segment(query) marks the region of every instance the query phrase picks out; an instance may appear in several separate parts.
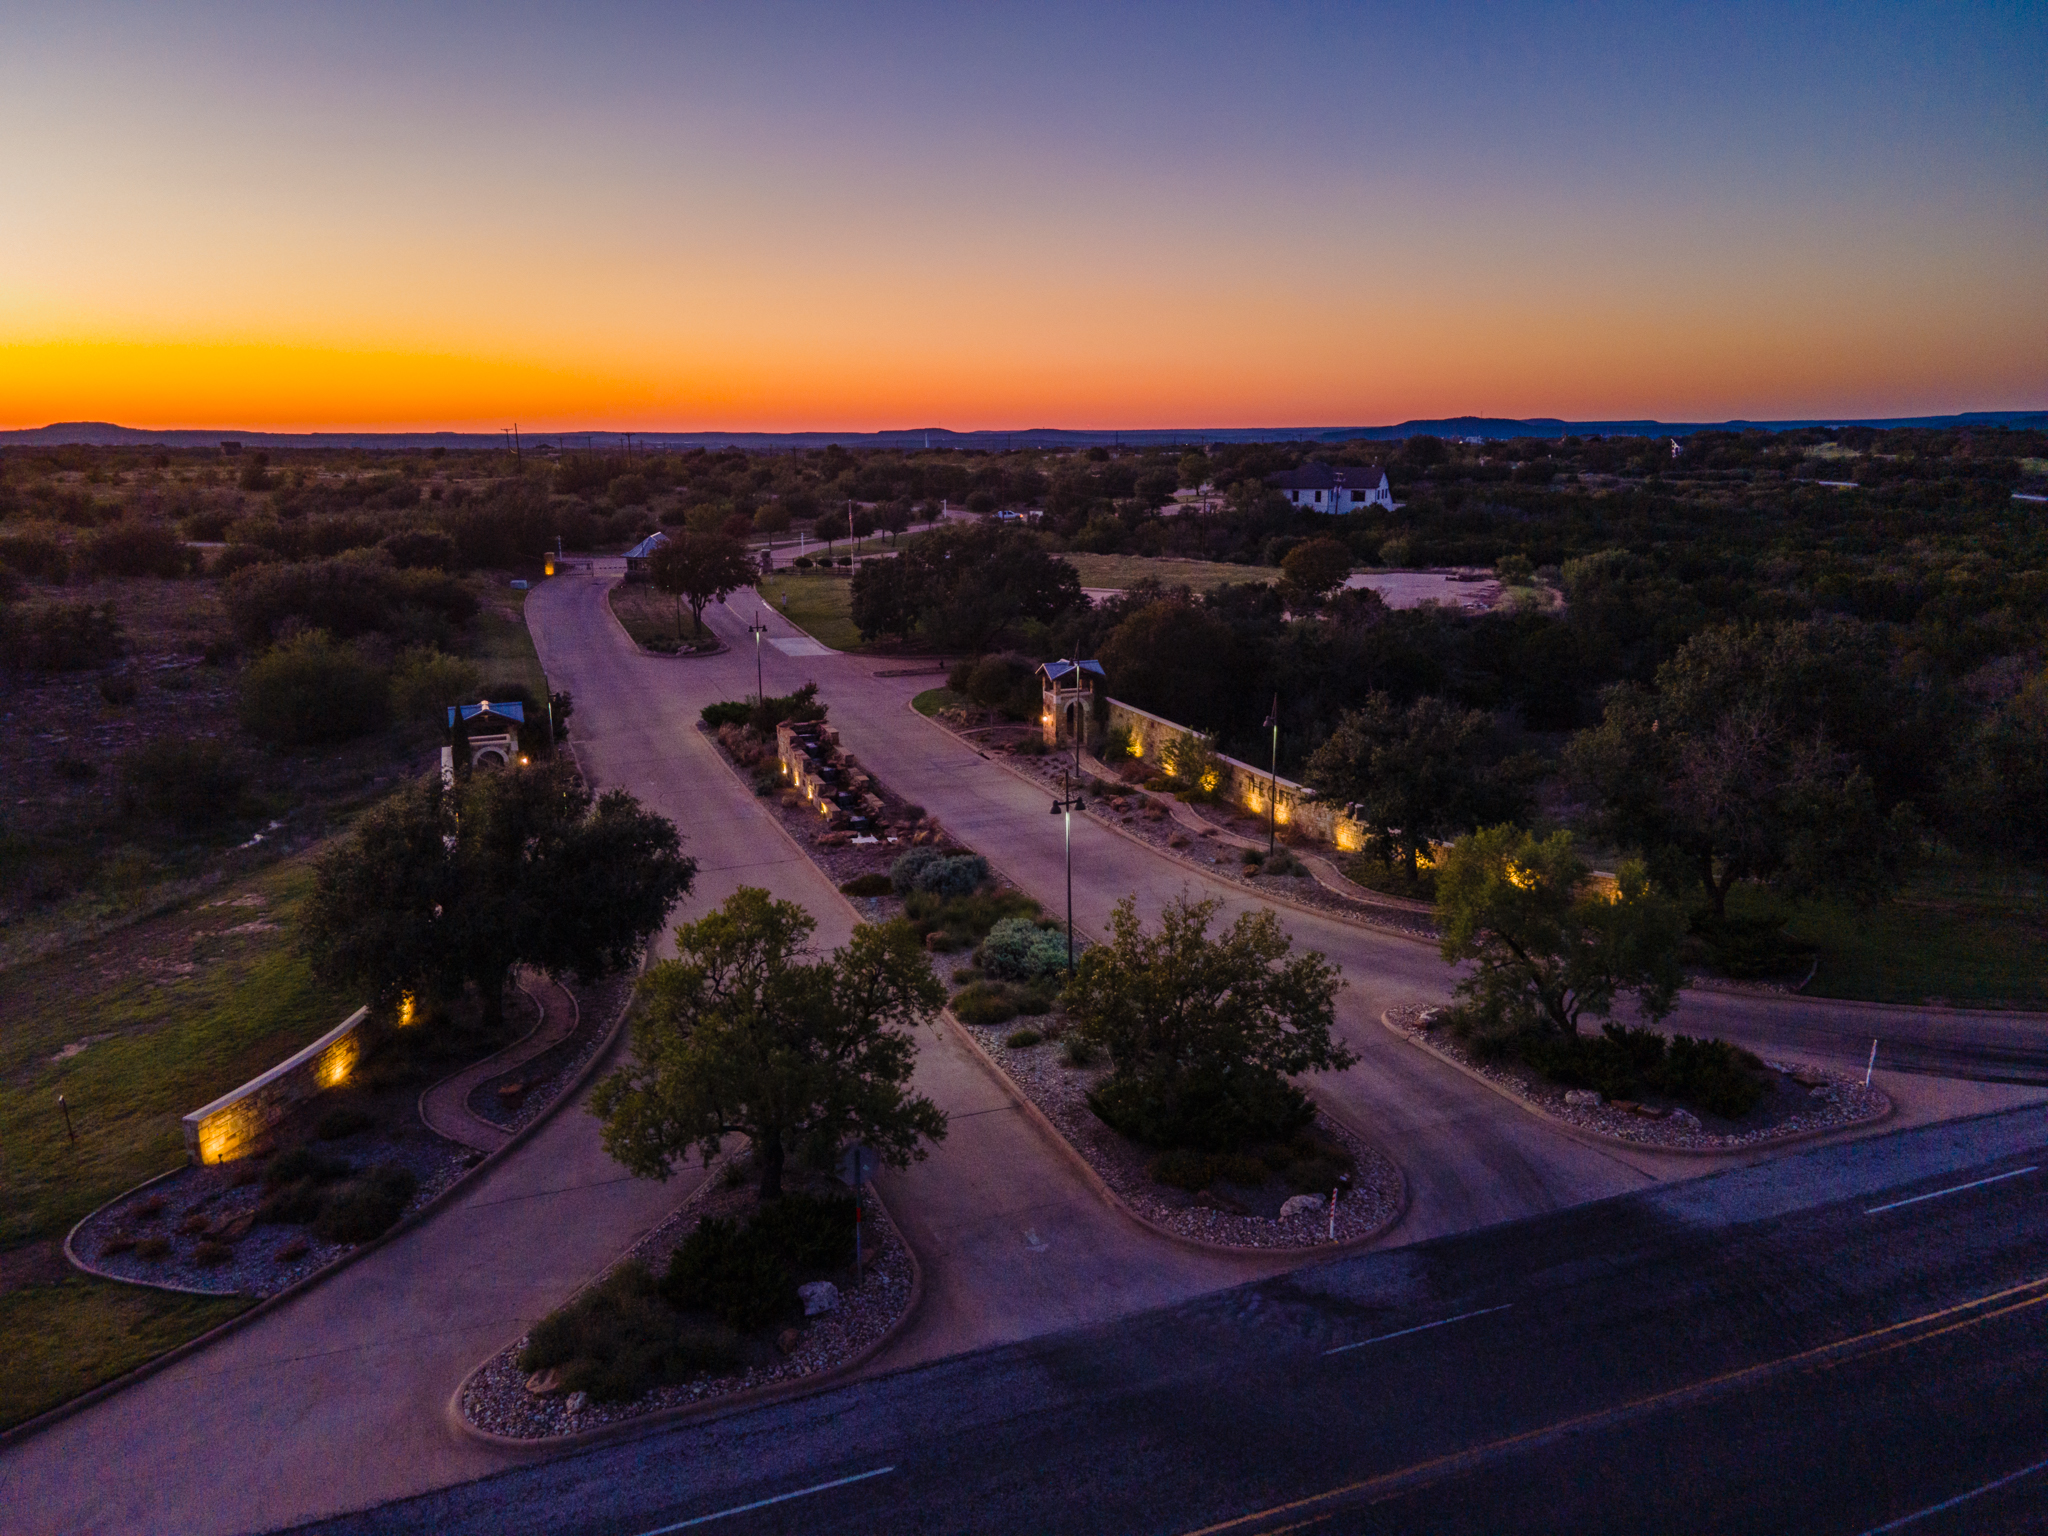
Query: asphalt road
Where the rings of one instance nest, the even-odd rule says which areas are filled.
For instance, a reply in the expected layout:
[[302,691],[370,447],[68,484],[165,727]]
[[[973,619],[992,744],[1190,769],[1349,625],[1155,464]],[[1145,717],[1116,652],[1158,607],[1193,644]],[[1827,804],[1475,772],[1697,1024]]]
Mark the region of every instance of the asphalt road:
[[1960,1497],[1965,1499],[1900,1528],[1928,1532],[2039,1530],[2048,1499],[2048,1110],[2040,1107],[1852,1143],[1406,1249],[1348,1258],[1106,1325],[981,1353],[704,1425],[676,1428],[317,1527],[329,1533],[543,1533],[989,1531],[1867,1532]]

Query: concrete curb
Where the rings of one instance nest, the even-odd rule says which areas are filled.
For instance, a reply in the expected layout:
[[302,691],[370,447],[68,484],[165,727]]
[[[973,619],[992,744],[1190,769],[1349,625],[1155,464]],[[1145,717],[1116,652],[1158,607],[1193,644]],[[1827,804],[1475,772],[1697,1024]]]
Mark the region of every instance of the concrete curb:
[[[642,1433],[691,1421],[718,1418],[842,1383],[875,1358],[916,1317],[924,1295],[923,1272],[915,1253],[878,1189],[871,1183],[866,1186],[911,1263],[911,1290],[903,1309],[882,1334],[840,1364],[816,1373],[730,1393],[715,1399],[651,1412],[630,1420],[563,1435],[528,1437],[504,1436],[476,1427],[461,1410],[462,1397],[473,1378],[502,1352],[502,1347],[467,1373],[447,1402],[447,1415],[462,1437],[504,1452],[546,1454],[636,1437]],[[610,1273],[625,1255],[621,1254],[594,1279]],[[708,1179],[690,1199],[711,1186]]]
[[581,1092],[622,1039],[631,1009],[630,999],[598,1048],[553,1103],[498,1150],[487,1155],[416,1212],[376,1238],[354,1248],[318,1270],[202,1334],[179,1344],[119,1377],[95,1386],[35,1417],[0,1432],[0,1449],[16,1444],[212,1345],[285,1305],[423,1224],[532,1138]]
[[1813,1128],[1731,1147],[1719,1148],[1672,1147],[1633,1141],[1585,1129],[1555,1115],[1425,1041],[1416,1039],[1390,1022],[1388,1009],[1382,1011],[1378,1020],[1388,1032],[1456,1070],[1572,1138],[1588,1145],[1661,1155],[1703,1158],[1740,1158],[1752,1153],[1774,1152],[1780,1148],[1866,1129],[1885,1123],[1896,1114],[1896,1102],[1889,1093],[1885,1094],[1886,1107],[1881,1114],[1835,1126]]
[[[1078,1168],[1095,1192],[1111,1209],[1149,1233],[1187,1249],[1210,1255],[1271,1255],[1301,1258],[1346,1251],[1376,1241],[1407,1215],[1410,1183],[1399,1164],[1375,1139],[1356,1132],[1393,1166],[1401,1183],[1401,1200],[1393,1216],[1367,1233],[1340,1243],[1303,1248],[1254,1248],[1204,1242],[1159,1226],[1138,1213],[1117,1195],[1088,1161],[955,1017],[948,1006],[939,1015],[993,1075],[1002,1088],[1034,1124]],[[799,855],[825,874],[777,817],[768,818]],[[716,753],[719,763],[738,781],[738,773],[721,751]],[[866,920],[841,892],[839,897],[859,922]]]

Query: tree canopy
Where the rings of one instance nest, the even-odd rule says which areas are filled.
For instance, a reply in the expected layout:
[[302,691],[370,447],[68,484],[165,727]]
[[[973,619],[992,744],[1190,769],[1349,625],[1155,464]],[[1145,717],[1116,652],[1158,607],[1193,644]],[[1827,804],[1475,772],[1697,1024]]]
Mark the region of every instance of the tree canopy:
[[1542,838],[1509,824],[1477,831],[1447,849],[1438,873],[1437,915],[1443,959],[1474,965],[1455,989],[1488,1032],[1576,1035],[1582,1015],[1608,1016],[1618,995],[1631,992],[1647,1018],[1660,1020],[1672,1010],[1683,978],[1678,959],[1686,924],[1680,906],[1655,888],[1640,860],[1623,863],[1613,893],[1594,885],[1566,830]]
[[[649,557],[649,577],[658,589],[689,605],[693,618],[693,632],[700,637],[703,633],[702,612],[707,603],[720,600],[756,579],[757,571],[745,547],[737,540],[722,533],[708,534],[682,532],[674,534]],[[680,608],[676,626],[680,640]]]
[[469,982],[477,986],[489,1023],[501,1019],[504,982],[517,963],[590,977],[630,966],[695,878],[695,861],[682,854],[676,828],[618,789],[595,799],[570,768],[557,764],[472,773],[445,789],[437,777],[404,789],[364,818],[358,829],[318,861],[314,891],[301,908],[299,937],[319,976],[389,1006],[408,990],[453,997]]
[[1412,882],[1423,854],[1434,841],[1447,840],[1486,821],[1516,817],[1525,805],[1529,765],[1503,753],[1495,720],[1484,711],[1463,709],[1433,697],[1422,697],[1403,709],[1386,693],[1374,693],[1363,708],[1345,712],[1336,729],[1309,761],[1308,782],[1326,799],[1357,806],[1362,819],[1375,828],[1384,846],[1399,850]]
[[779,1197],[784,1164],[792,1155],[826,1163],[849,1138],[864,1141],[890,1166],[905,1167],[946,1134],[946,1116],[925,1097],[907,1091],[916,1053],[910,1029],[933,1021],[946,996],[916,932],[903,922],[858,926],[848,946],[820,959],[808,947],[816,922],[801,906],[743,886],[713,913],[676,931],[678,955],[649,971],[646,1008],[635,1026],[635,1060],[600,1083],[592,1101],[610,1154],[638,1176],[664,1178],[695,1149],[708,1163],[727,1135],[745,1135],[752,1144],[763,1199]]
[[1112,913],[1110,942],[1087,949],[1063,1000],[1081,1038],[1108,1049],[1113,1075],[1090,1097],[1094,1109],[1108,1122],[1150,1144],[1224,1151],[1296,1131],[1314,1115],[1303,1095],[1284,1078],[1307,1071],[1342,1070],[1356,1057],[1332,1036],[1335,995],[1343,984],[1336,967],[1315,951],[1288,958],[1293,943],[1270,910],[1244,913],[1218,938],[1207,932],[1222,903],[1183,896],[1163,907],[1158,928],[1148,934],[1138,918],[1135,897],[1126,897]]
[[1070,564],[1048,553],[1037,536],[1027,530],[983,523],[953,524],[917,536],[891,561],[869,561],[855,576],[852,593],[854,620],[865,635],[900,633],[902,617],[913,608],[925,639],[944,651],[979,653],[1010,628],[1031,620],[1045,625],[1083,602],[1078,575]]

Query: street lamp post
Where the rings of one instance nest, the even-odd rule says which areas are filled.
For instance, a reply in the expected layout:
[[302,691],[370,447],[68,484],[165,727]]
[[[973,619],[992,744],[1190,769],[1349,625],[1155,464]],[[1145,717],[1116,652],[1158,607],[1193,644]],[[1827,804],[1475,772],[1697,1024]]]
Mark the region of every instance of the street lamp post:
[[1075,972],[1075,952],[1072,877],[1072,812],[1085,806],[1084,798],[1074,788],[1067,771],[1062,769],[1063,795],[1052,802],[1051,813],[1065,816],[1065,838],[1067,905],[1068,975],[1071,979]]
[[756,643],[757,665],[757,700],[765,702],[765,692],[762,675],[762,653],[761,648],[762,640],[768,629],[761,620],[761,611],[757,608],[756,622],[747,626]]
[[1277,830],[1277,749],[1278,727],[1278,696],[1276,692],[1271,712],[1264,724],[1270,728],[1272,733],[1271,764],[1269,776],[1269,836],[1268,859],[1272,857],[1275,851]]

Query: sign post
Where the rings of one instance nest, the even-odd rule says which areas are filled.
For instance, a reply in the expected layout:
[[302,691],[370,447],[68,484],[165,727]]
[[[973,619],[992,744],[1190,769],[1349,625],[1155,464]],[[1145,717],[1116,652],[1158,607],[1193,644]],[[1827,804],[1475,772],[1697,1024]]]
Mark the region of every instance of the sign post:
[[864,1264],[861,1235],[861,1212],[859,1200],[859,1190],[872,1177],[877,1165],[876,1153],[862,1143],[855,1142],[848,1145],[841,1155],[839,1166],[839,1179],[855,1191],[855,1235],[856,1285],[860,1282]]

